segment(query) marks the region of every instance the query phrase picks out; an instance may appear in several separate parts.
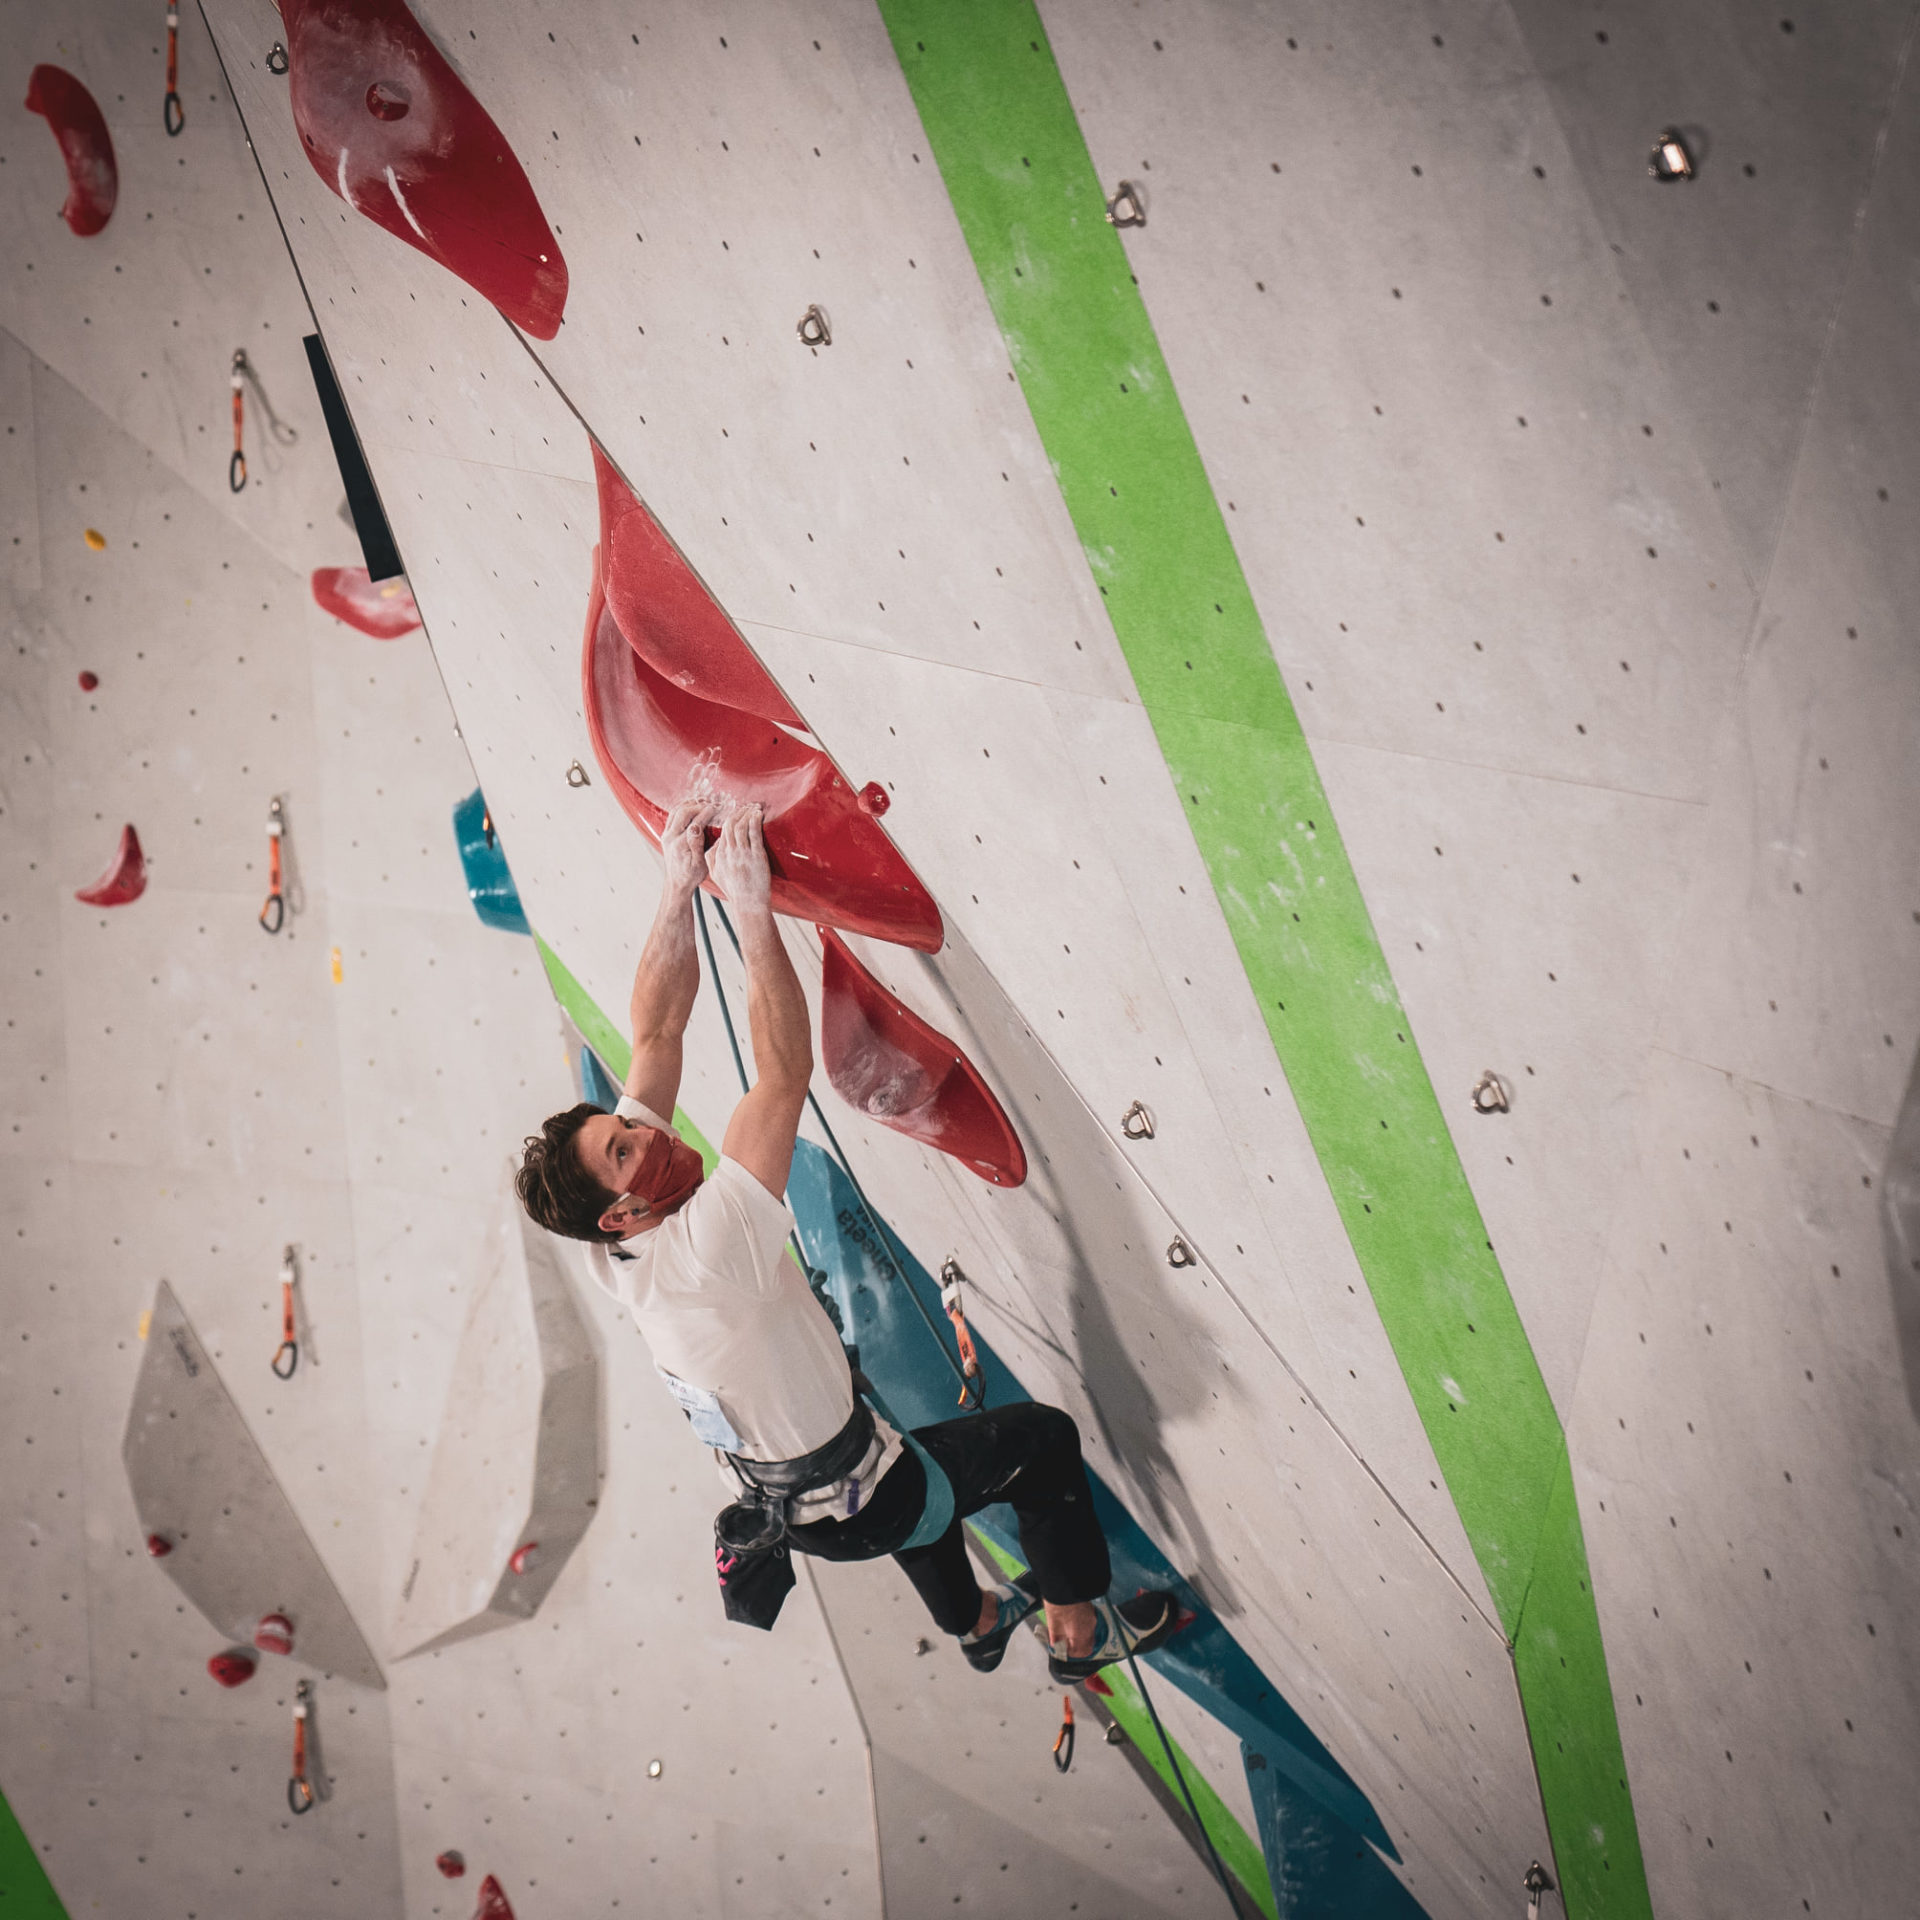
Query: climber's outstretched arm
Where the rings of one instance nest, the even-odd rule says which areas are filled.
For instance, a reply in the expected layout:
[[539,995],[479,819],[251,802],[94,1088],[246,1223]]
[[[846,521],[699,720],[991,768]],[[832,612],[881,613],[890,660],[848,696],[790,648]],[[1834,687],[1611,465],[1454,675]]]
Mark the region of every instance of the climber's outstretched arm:
[[730,817],[714,850],[713,876],[728,897],[746,966],[748,1008],[756,1081],[735,1109],[725,1134],[722,1155],[747,1169],[776,1199],[784,1194],[796,1136],[812,1073],[810,1022],[805,996],[770,909],[770,871],[762,830],[762,807],[741,806]]
[[672,1119],[682,1072],[682,1039],[698,991],[700,974],[692,907],[693,895],[708,875],[703,838],[716,810],[711,802],[683,802],[670,812],[661,835],[665,880],[656,917],[637,967],[631,997],[632,1059],[623,1092],[663,1118]]

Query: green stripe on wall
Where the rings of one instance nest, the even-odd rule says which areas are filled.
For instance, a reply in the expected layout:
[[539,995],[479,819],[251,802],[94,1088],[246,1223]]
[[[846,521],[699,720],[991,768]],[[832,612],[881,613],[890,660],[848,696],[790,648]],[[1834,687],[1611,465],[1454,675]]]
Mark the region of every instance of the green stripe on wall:
[[0,1795],[0,1913],[8,1920],[67,1920],[66,1912],[44,1871],[33,1848],[4,1797]]
[[1563,1434],[1440,1112],[1314,766],[1120,243],[1037,11],[1024,0],[880,0],[882,14],[1043,443],[1357,1257],[1509,1637],[1567,1909],[1582,1920],[1651,1914]]

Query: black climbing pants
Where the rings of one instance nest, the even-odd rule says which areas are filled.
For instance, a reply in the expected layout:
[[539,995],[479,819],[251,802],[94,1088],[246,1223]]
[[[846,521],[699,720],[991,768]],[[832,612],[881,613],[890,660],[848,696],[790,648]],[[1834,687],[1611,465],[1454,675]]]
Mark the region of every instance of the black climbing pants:
[[917,1454],[904,1449],[860,1513],[848,1520],[822,1520],[791,1527],[789,1537],[798,1550],[829,1560],[860,1560],[893,1553],[943,1631],[958,1635],[974,1630],[981,1610],[979,1582],[964,1543],[961,1521],[998,1500],[1010,1503],[1017,1518],[1022,1549],[1045,1600],[1061,1605],[1103,1597],[1112,1578],[1107,1546],[1095,1516],[1074,1421],[1061,1410],[1028,1402],[983,1411],[915,1430],[915,1437],[945,1473],[954,1491],[954,1518],[944,1533],[930,1545],[901,1552],[898,1544],[911,1536],[925,1507],[926,1477]]

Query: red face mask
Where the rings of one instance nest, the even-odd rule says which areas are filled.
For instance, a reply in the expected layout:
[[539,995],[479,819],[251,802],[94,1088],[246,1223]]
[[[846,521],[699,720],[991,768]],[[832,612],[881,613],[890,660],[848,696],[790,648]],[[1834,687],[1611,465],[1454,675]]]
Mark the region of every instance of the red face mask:
[[654,1128],[643,1151],[626,1196],[641,1201],[655,1218],[671,1214],[691,1196],[705,1178],[700,1154],[668,1132]]

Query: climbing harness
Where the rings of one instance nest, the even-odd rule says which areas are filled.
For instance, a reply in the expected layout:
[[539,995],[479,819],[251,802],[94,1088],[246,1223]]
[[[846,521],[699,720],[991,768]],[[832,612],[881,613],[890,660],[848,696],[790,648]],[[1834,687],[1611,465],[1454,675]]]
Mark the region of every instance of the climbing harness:
[[184,128],[184,110],[178,90],[178,0],[168,0],[166,20],[167,26],[167,56],[166,91],[163,112],[164,122],[168,136],[178,136]]
[[280,1273],[282,1308],[282,1340],[270,1364],[274,1375],[283,1380],[290,1379],[298,1365],[299,1356],[294,1295],[294,1286],[297,1275],[295,1248],[289,1244],[284,1250]]
[[302,1679],[296,1686],[293,1711],[294,1735],[292,1769],[287,1788],[288,1806],[295,1815],[302,1815],[311,1809],[317,1797],[315,1789],[307,1774],[308,1754],[307,1725],[314,1684],[310,1680]]
[[283,878],[281,845],[285,830],[284,807],[281,798],[276,795],[270,800],[267,830],[269,838],[269,890],[259,915],[259,923],[269,935],[279,934],[284,924],[286,912]]
[[984,1405],[985,1395],[984,1375],[966,1322],[960,1288],[966,1278],[956,1259],[950,1256],[943,1264],[940,1275],[941,1287],[941,1303],[953,1328],[962,1367],[962,1377],[958,1404],[964,1411],[973,1411]]
[[1062,1721],[1051,1750],[1056,1771],[1064,1773],[1071,1769],[1075,1740],[1075,1724],[1071,1693],[1062,1695]]
[[243,421],[244,411],[243,382],[245,377],[246,359],[244,349],[236,349],[232,359],[230,375],[233,434],[233,448],[229,465],[230,492],[238,495],[247,485],[247,465],[243,442]]

